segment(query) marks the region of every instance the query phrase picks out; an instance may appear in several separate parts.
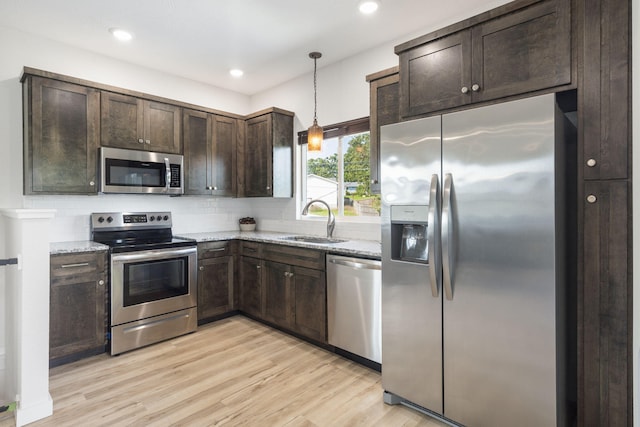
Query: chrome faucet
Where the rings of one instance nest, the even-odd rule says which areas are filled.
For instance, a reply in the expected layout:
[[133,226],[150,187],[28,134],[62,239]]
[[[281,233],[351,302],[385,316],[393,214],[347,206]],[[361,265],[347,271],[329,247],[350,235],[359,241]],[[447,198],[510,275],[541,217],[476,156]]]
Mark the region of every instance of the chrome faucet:
[[331,238],[335,227],[335,217],[332,212],[330,206],[324,201],[319,199],[315,199],[308,202],[303,209],[301,213],[303,215],[307,215],[310,206],[314,203],[320,203],[324,204],[327,208],[328,212],[327,233],[327,238]]

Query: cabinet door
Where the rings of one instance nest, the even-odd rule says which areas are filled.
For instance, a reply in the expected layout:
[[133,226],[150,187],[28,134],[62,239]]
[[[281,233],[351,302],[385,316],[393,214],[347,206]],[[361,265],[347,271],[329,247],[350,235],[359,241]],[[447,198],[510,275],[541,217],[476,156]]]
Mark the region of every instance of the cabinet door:
[[583,324],[578,329],[579,352],[585,360],[579,365],[578,379],[578,393],[585,403],[578,409],[578,426],[625,426],[633,424],[630,418],[630,405],[633,386],[631,381],[632,361],[629,352],[633,312],[631,304],[633,289],[630,273],[631,234],[628,229],[630,206],[630,183],[623,181],[586,181],[584,185],[584,223],[581,232],[582,238],[581,251],[582,259],[578,291],[578,312]]
[[213,130],[212,153],[211,157],[212,171],[212,194],[219,196],[236,196],[237,181],[236,177],[237,139],[237,133],[238,125],[236,119],[215,115],[212,121]]
[[245,312],[258,318],[263,318],[263,262],[259,259],[241,256],[240,259],[240,309]]
[[407,117],[445,109],[465,104],[471,101],[469,93],[471,77],[471,30],[465,30],[401,53],[399,58],[400,64],[400,98],[401,116]]
[[324,271],[315,270],[299,267],[293,267],[291,276],[293,287],[292,291],[294,304],[294,330],[308,337],[323,343],[327,341],[326,318],[326,280]]
[[210,161],[212,150],[211,142],[212,138],[211,131],[212,115],[203,112],[191,110],[184,110],[183,116],[184,152],[184,157],[185,195],[206,195],[211,194],[210,186],[211,180],[211,171]]
[[473,52],[471,89],[474,102],[500,98],[508,96],[571,83],[571,46],[570,1],[549,0],[476,26],[472,28]]
[[181,133],[181,108],[177,106],[144,100],[143,102],[144,108],[144,133],[145,149],[158,152],[182,154]]
[[142,100],[135,97],[103,91],[101,95],[101,145],[110,147],[145,150],[144,135],[144,108]]
[[264,288],[265,296],[265,308],[264,319],[281,327],[290,328],[292,321],[291,291],[290,280],[291,273],[288,265],[269,261],[265,261],[265,284]]
[[25,86],[25,137],[24,194],[50,193],[61,194],[67,193],[88,194],[97,192],[96,179],[97,156],[99,137],[100,94],[97,90],[85,87],[37,77],[30,77]]
[[234,265],[233,256],[224,256],[220,257],[207,258],[199,260],[198,283],[198,321],[199,321],[229,312],[233,309],[233,297]]
[[397,67],[391,70],[387,70],[389,73],[380,78],[370,80],[370,191],[375,194],[380,194],[380,127],[389,124],[400,122],[399,101],[399,77]]
[[272,165],[272,115],[267,114],[246,121],[246,140],[243,145],[242,156],[242,164],[239,169],[243,175],[242,186],[242,196],[247,197],[268,197],[272,196],[272,178],[273,174]]
[[[578,90],[581,98],[578,110],[583,146],[582,169],[585,179],[627,179],[632,177],[631,134],[632,130],[631,101],[632,96],[631,81],[631,22],[629,18],[632,5],[630,0],[600,1],[589,0],[584,2],[584,24],[581,35],[584,40],[583,57],[584,65],[580,70],[582,76]],[[640,5],[634,0],[633,8]],[[637,69],[632,73],[638,75]]]
[[50,291],[50,360],[59,359],[76,355],[98,354],[104,352],[106,341],[106,331],[107,325],[105,312],[107,291],[106,264],[106,253],[87,253],[73,255],[53,256],[50,265],[51,286]]

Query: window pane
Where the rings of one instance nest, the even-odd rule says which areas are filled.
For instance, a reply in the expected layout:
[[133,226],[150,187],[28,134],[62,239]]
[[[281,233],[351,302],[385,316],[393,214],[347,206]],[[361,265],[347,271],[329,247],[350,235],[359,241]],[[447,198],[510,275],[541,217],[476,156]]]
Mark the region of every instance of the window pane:
[[[306,198],[305,203],[313,199],[325,201],[336,216],[360,217],[365,216],[379,216],[380,210],[380,195],[371,195],[369,191],[370,174],[369,169],[370,146],[369,141],[369,132],[324,139],[321,152],[307,152]],[[310,207],[309,214],[327,217],[327,208],[319,202]]]

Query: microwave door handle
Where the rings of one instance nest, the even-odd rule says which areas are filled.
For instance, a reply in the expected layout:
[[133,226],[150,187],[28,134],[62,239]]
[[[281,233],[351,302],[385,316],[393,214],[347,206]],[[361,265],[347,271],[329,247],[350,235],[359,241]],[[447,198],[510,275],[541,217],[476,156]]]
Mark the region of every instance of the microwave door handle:
[[165,164],[165,168],[166,174],[165,179],[166,183],[164,192],[169,192],[171,179],[171,171],[169,159],[166,156],[164,159]]

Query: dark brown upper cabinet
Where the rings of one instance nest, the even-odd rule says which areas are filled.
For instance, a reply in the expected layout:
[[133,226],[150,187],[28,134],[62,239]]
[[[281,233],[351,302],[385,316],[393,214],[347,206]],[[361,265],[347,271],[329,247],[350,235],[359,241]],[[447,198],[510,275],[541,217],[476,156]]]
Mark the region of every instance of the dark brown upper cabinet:
[[294,113],[278,109],[272,108],[254,114],[246,118],[244,132],[246,132],[238,151],[238,197],[293,197],[293,119]]
[[95,194],[97,190],[96,176],[100,121],[100,92],[92,88],[35,76],[27,75],[23,78],[24,134],[24,194]]
[[237,191],[236,166],[239,121],[238,119],[216,115],[194,110],[185,109],[183,113],[183,133],[185,168],[185,195],[194,195],[236,196]]
[[375,194],[379,194],[381,190],[380,185],[380,127],[389,124],[400,122],[399,101],[399,80],[398,67],[394,67],[369,75],[365,78],[370,85],[370,191]]
[[101,99],[101,146],[182,154],[181,136],[181,107],[147,100],[127,95],[103,91]]
[[496,17],[497,13],[490,12],[397,46],[395,50],[399,55],[400,81],[400,112],[402,117],[419,116],[472,103],[493,100],[560,86],[570,86],[572,82],[572,67],[570,2],[566,0],[549,0],[540,2],[521,1],[506,5],[502,14]]

